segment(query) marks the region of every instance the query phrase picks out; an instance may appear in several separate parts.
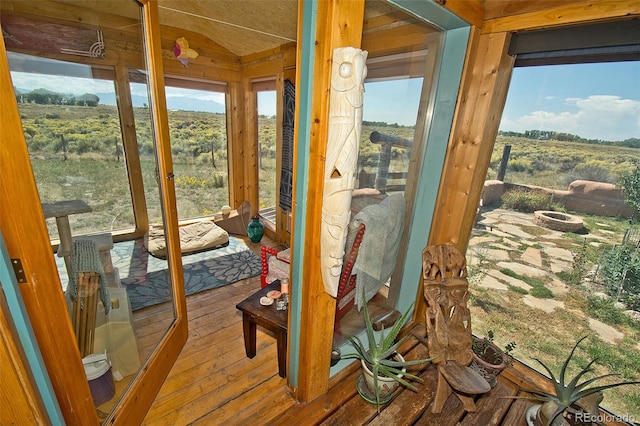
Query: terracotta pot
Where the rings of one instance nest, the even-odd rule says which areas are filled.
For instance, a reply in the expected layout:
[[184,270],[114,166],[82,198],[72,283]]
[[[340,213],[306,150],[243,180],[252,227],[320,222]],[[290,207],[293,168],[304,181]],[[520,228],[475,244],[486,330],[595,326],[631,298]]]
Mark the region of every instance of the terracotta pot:
[[[379,392],[379,401],[385,401],[389,399],[399,384],[396,380],[385,376],[378,376],[377,381]],[[363,360],[361,360],[362,369],[365,383],[372,395],[375,395],[375,389],[373,373]],[[403,362],[405,361],[402,355],[396,353],[393,358],[396,361]],[[402,371],[405,372],[407,368],[403,368]]]
[[[492,388],[496,386],[497,382],[497,376],[506,368],[507,362],[507,357],[503,352],[501,356],[502,363],[498,364],[494,364],[480,357],[474,352],[472,361],[470,367],[481,375],[489,383]],[[491,344],[487,349],[485,353],[485,358],[492,360],[495,359],[495,354],[502,352],[495,344]],[[485,340],[483,339],[477,339],[477,341],[482,342]]]

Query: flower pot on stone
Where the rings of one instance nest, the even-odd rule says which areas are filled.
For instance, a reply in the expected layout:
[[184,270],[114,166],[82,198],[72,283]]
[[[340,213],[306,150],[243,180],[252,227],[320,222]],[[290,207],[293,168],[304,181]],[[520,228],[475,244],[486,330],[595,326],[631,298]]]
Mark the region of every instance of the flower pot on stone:
[[508,353],[515,348],[515,343],[511,342],[506,346],[505,350],[500,349],[497,345],[493,343],[493,332],[490,330],[485,338],[473,337],[473,358],[470,367],[481,375],[489,384],[492,388],[496,386],[497,382],[497,377],[506,367],[510,361]]

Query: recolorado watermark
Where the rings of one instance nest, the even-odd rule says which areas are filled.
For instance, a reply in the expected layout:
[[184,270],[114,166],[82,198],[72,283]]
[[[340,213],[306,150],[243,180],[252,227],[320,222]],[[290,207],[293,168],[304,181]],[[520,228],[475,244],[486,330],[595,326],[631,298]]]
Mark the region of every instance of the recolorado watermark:
[[633,415],[616,415],[609,413],[599,413],[598,415],[594,415],[589,413],[577,412],[573,414],[573,419],[578,422],[583,422],[587,423],[592,422],[602,423],[609,422],[623,422],[629,424],[636,424],[637,418]]

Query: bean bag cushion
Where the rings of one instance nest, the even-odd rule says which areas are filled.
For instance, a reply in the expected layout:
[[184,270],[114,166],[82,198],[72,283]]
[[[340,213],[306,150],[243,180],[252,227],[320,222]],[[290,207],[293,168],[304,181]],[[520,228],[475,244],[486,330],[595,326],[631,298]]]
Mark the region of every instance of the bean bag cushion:
[[[229,241],[229,233],[211,221],[203,221],[198,222],[179,226],[179,230],[181,250],[182,254],[186,254],[203,251],[228,245]],[[163,227],[159,225],[152,225],[149,230],[145,235],[144,242],[149,253],[156,257],[164,259],[167,255],[166,244]]]

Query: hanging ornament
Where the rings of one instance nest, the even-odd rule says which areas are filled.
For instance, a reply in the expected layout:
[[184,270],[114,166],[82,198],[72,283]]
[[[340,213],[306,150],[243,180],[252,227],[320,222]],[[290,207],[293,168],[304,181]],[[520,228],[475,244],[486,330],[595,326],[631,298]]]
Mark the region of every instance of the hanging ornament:
[[194,50],[189,48],[189,44],[187,40],[183,37],[177,39],[174,48],[174,54],[179,61],[186,67],[188,67],[188,60],[197,58],[200,54]]

